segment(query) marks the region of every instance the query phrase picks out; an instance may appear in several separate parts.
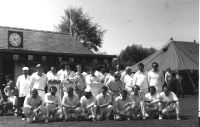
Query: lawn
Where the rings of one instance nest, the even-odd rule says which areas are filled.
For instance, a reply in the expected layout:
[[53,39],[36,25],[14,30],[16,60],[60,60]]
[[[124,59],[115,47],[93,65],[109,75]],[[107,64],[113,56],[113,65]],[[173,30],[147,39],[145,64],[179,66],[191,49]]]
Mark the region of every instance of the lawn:
[[19,117],[11,116],[1,116],[0,119],[0,127],[199,127],[198,112],[198,98],[191,96],[187,96],[184,98],[180,98],[181,110],[181,119],[180,121],[176,121],[176,119],[160,120],[162,121],[156,120],[149,120],[151,119],[143,120],[121,121],[111,121],[113,120],[104,121],[90,122],[84,121],[76,122],[78,121],[62,122],[40,123],[36,123],[28,124],[20,119]]

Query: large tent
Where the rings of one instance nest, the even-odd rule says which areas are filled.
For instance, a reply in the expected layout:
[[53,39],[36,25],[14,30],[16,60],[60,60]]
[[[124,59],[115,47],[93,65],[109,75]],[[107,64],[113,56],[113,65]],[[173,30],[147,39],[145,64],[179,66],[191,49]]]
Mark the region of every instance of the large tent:
[[171,68],[171,70],[177,70],[181,71],[182,75],[185,80],[185,89],[191,91],[196,90],[198,86],[198,80],[199,60],[199,44],[198,44],[195,42],[190,42],[176,41],[170,40],[165,46],[150,56],[146,58],[132,66],[132,69],[135,73],[138,69],[137,67],[138,63],[143,63],[145,67],[145,71],[146,69],[148,71],[152,69],[152,64],[153,62],[157,62],[159,65],[159,69],[163,71],[164,72],[167,68]]

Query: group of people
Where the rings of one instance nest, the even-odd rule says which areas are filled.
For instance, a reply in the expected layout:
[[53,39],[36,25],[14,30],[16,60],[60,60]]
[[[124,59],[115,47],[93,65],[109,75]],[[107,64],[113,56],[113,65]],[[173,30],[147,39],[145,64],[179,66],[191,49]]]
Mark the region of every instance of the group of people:
[[[29,67],[23,67],[22,70],[23,74],[18,77],[15,84],[8,75],[6,78],[7,80],[7,84],[3,91],[7,97],[7,102],[3,98],[0,90],[0,114],[2,115],[6,110],[13,106],[15,113],[22,116],[22,120],[27,120],[28,123],[39,120],[43,118],[47,123],[50,120],[57,120],[62,119],[63,121],[83,119],[95,121],[98,120],[112,119],[116,120],[145,119],[149,117],[154,118],[158,117],[159,120],[170,117],[170,113],[174,111],[176,112],[177,120],[180,120],[179,114],[180,108],[178,97],[171,90],[170,74],[166,73],[165,77],[162,71],[158,69],[159,67],[158,63],[154,62],[152,64],[152,69],[148,72],[144,70],[144,66],[141,62],[137,65],[139,70],[134,74],[132,72],[131,67],[127,67],[123,71],[120,65],[116,65],[116,69],[112,68],[110,69],[109,73],[105,73],[105,69],[102,67],[99,71],[92,67],[89,68],[83,72],[80,65],[76,65],[76,72],[72,71],[69,63],[63,62],[61,64],[61,69],[57,72],[55,67],[51,67],[50,71],[46,75],[43,71],[43,66],[40,64],[36,65],[36,72],[29,76]],[[47,91],[44,89],[47,88]]]

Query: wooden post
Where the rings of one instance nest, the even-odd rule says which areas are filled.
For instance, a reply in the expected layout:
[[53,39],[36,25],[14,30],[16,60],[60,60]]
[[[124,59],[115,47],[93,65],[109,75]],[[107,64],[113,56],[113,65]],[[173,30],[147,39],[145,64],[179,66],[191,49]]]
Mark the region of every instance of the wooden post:
[[2,68],[3,64],[3,53],[0,53],[0,86],[4,83],[2,82],[3,80],[3,72]]

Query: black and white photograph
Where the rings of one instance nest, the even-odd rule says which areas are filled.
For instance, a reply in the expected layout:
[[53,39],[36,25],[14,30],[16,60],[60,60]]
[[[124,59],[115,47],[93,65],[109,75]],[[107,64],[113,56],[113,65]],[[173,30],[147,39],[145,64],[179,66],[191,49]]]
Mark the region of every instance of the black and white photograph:
[[0,127],[199,127],[200,123],[199,72],[199,0],[0,0]]

